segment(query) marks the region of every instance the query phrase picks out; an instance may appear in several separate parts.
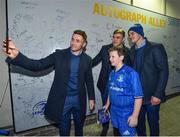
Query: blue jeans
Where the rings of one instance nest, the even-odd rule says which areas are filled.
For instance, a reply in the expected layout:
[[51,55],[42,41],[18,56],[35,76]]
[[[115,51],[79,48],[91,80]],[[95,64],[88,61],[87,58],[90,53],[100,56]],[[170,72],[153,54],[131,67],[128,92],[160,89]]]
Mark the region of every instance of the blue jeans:
[[83,120],[82,116],[79,103],[79,96],[77,95],[75,96],[67,96],[65,100],[64,108],[62,116],[60,121],[59,128],[59,132],[60,136],[70,136],[71,120],[71,113],[73,116],[74,123],[75,129],[75,136],[83,136],[83,132],[84,118]]
[[142,105],[138,120],[137,132],[138,136],[144,136],[148,135],[146,133],[146,112],[147,114],[147,118],[150,130],[150,136],[159,136],[159,115],[160,105],[154,105],[148,104],[150,105]]
[[[109,122],[104,123],[102,124],[103,128],[101,134],[101,136],[106,136],[109,128]],[[101,92],[102,103],[104,107],[105,103],[106,104],[108,96],[108,91],[106,88],[105,92]]]

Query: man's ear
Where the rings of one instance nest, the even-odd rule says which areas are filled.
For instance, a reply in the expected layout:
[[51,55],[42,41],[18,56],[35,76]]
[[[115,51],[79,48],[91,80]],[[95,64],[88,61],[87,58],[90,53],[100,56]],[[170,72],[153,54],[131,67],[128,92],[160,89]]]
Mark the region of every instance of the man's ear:
[[123,62],[124,59],[124,55],[121,55],[120,58]]
[[83,48],[86,47],[87,43],[85,41],[83,44]]

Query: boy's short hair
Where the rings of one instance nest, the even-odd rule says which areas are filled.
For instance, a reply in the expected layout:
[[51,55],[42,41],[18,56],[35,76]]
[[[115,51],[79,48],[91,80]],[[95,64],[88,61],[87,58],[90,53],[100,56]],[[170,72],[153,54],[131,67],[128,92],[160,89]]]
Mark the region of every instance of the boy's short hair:
[[114,35],[119,33],[123,35],[124,38],[125,36],[125,31],[124,30],[120,28],[121,29],[117,29],[113,32],[113,36]]
[[124,48],[119,47],[115,46],[111,47],[108,51],[109,53],[113,51],[117,51],[118,55],[121,56],[125,56],[126,52]]

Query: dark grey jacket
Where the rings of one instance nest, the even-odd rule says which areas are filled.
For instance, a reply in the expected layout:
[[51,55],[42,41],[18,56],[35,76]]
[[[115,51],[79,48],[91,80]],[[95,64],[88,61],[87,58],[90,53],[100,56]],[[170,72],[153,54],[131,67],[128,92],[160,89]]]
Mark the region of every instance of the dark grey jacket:
[[[146,40],[146,44],[144,48],[143,61],[141,62],[143,62],[141,67],[140,78],[143,90],[144,97],[143,102],[143,104],[150,104],[151,95],[152,96],[154,96],[160,99],[162,100],[160,101],[165,101],[165,89],[167,84],[169,72],[168,66],[168,62],[167,55],[165,49],[162,44],[154,43],[150,42]],[[132,64],[134,64],[135,58],[135,46],[133,46],[130,51],[130,56]]]

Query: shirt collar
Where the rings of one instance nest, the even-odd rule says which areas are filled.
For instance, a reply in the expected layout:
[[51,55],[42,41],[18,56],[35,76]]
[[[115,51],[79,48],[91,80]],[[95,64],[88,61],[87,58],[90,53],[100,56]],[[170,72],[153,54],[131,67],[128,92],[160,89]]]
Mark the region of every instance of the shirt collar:
[[113,71],[115,73],[121,71],[126,65],[124,63],[123,66],[119,69],[116,71],[114,67]]
[[146,44],[146,40],[144,39],[140,45],[141,46],[136,47],[135,45],[135,49],[137,50],[145,46]]
[[75,54],[71,51],[73,50],[70,50],[72,55],[76,56],[80,56],[82,54],[83,50],[80,51],[78,55]]

